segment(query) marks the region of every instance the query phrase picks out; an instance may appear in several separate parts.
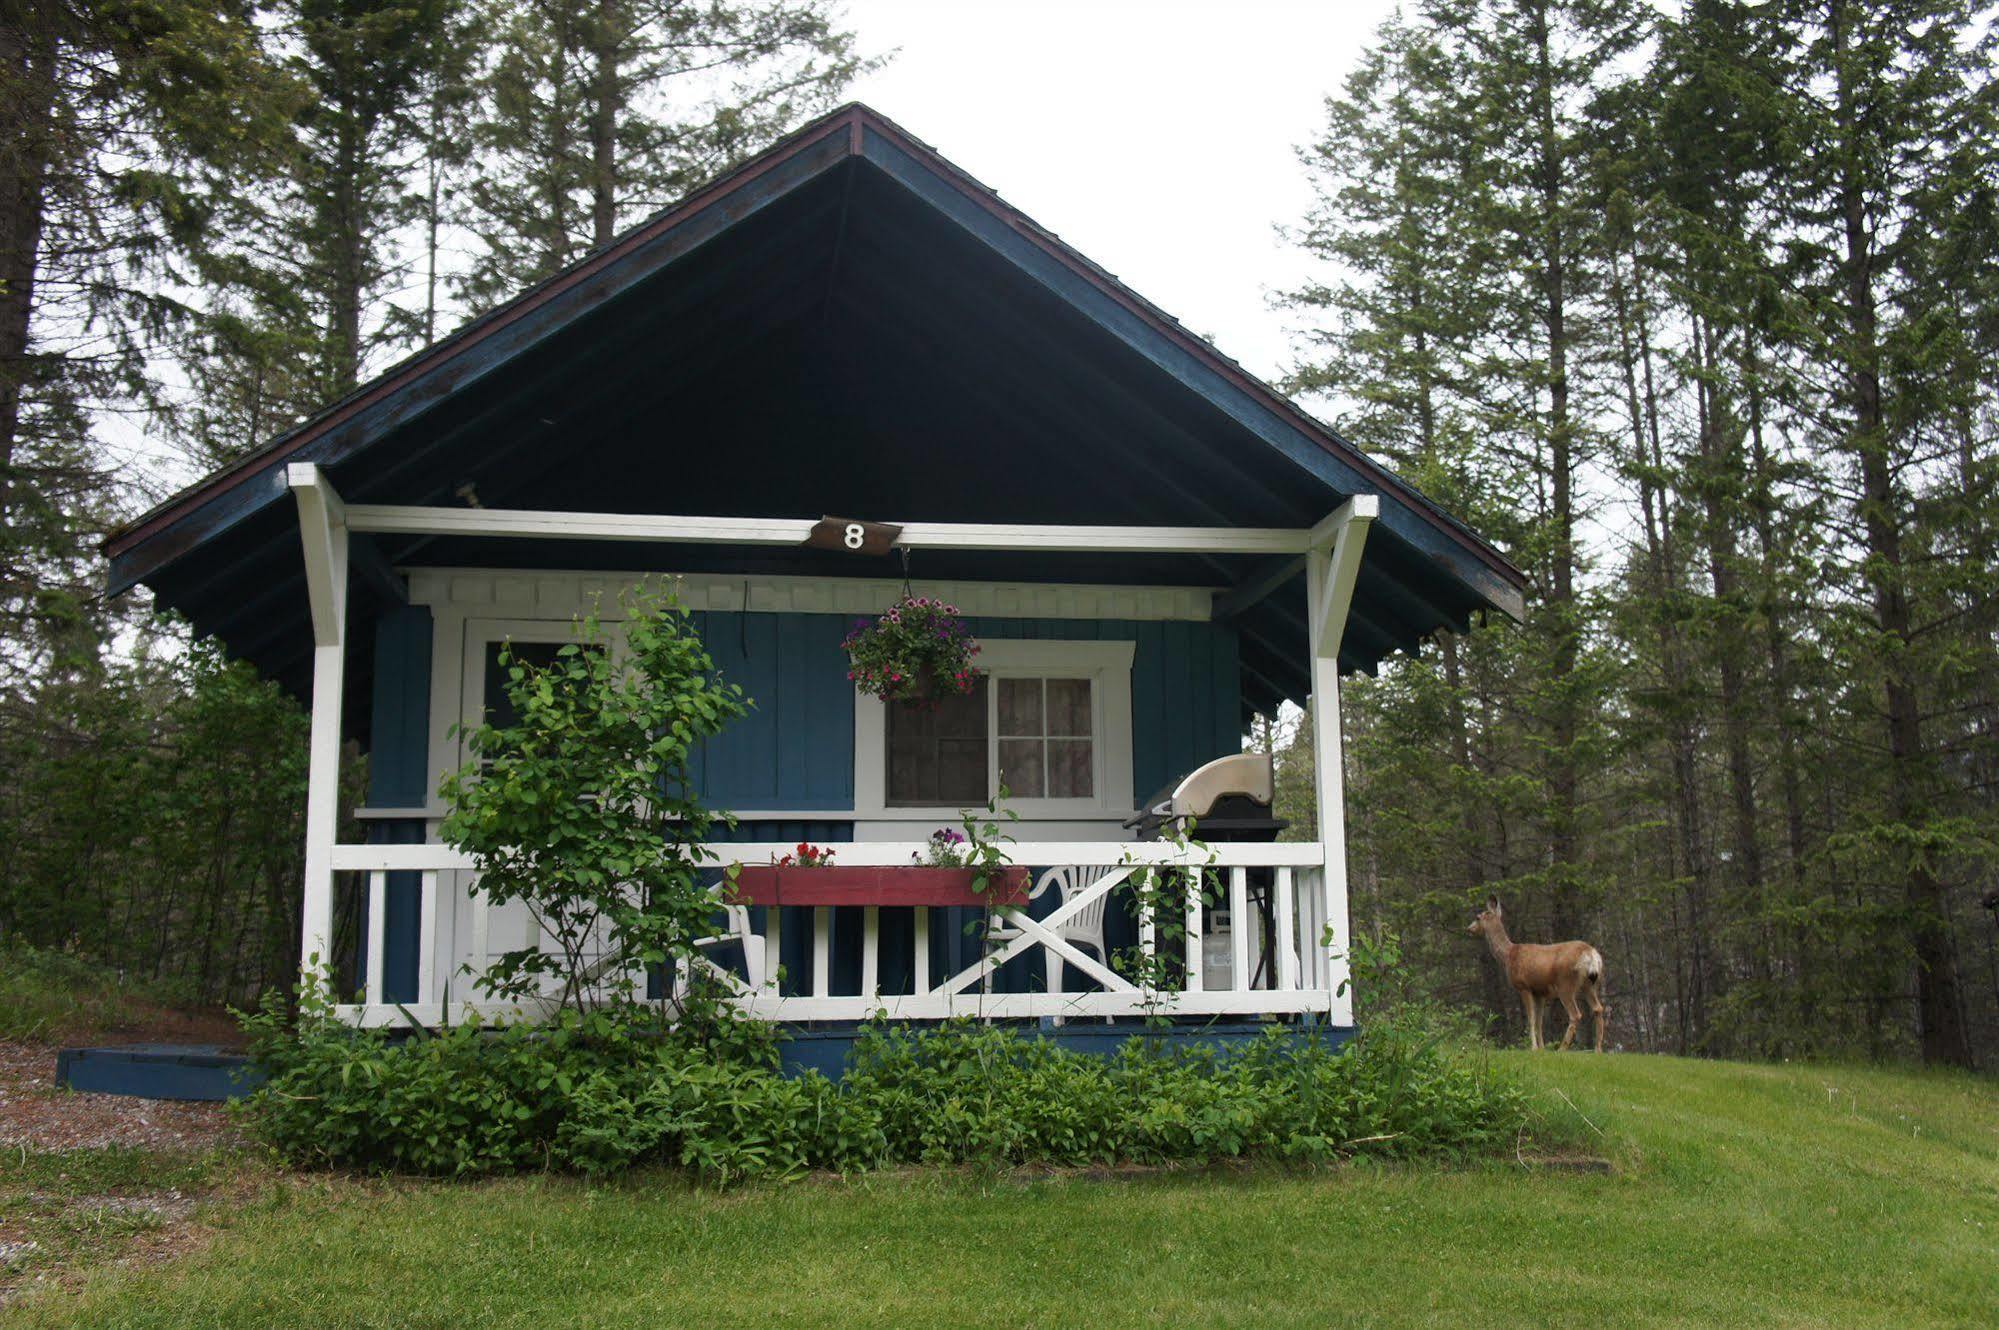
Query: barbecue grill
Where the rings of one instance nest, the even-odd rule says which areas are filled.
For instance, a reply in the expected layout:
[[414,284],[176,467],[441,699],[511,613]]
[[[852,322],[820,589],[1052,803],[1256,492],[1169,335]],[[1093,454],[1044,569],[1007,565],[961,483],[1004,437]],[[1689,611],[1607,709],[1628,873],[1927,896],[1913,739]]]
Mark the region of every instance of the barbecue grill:
[[1271,815],[1275,789],[1273,758],[1265,753],[1243,753],[1215,759],[1160,789],[1123,825],[1146,837],[1164,836],[1171,824],[1192,818],[1197,838],[1206,841],[1271,841],[1289,824]]
[[[1275,791],[1274,762],[1268,753],[1243,753],[1215,759],[1156,792],[1124,826],[1148,838],[1165,837],[1174,825],[1192,821],[1194,837],[1203,842],[1272,841],[1289,823],[1271,814]],[[1250,869],[1246,881],[1248,904],[1256,916],[1254,936],[1272,936],[1271,872],[1266,869]],[[1220,926],[1221,911],[1211,906],[1204,910],[1204,967],[1219,968],[1228,964],[1227,932]],[[1259,961],[1249,985],[1264,982],[1267,962],[1258,948]],[[1226,927],[1239,926],[1232,918]]]

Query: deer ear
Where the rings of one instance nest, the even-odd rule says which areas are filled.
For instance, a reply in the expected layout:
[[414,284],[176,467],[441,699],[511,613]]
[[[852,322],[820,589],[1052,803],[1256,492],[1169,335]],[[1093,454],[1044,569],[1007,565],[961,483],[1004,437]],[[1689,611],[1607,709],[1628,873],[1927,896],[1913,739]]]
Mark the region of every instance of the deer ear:
[[1496,915],[1501,913],[1501,907],[1499,899],[1495,894],[1488,897],[1487,905],[1487,909]]

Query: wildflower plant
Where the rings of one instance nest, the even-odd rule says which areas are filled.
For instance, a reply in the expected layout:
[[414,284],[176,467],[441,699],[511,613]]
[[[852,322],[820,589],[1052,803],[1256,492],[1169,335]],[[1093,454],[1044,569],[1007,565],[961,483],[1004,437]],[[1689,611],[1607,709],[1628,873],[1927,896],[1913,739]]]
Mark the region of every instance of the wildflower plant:
[[820,847],[801,840],[792,851],[774,859],[774,865],[778,867],[790,867],[811,868],[832,866],[835,851],[829,847]]
[[967,864],[968,842],[965,834],[950,828],[940,828],[932,833],[923,850],[911,858],[921,866],[947,868],[962,868]]
[[857,619],[843,644],[850,661],[849,677],[865,693],[885,700],[924,702],[972,692],[977,683],[972,661],[979,650],[955,607],[939,599],[905,595],[876,620]]

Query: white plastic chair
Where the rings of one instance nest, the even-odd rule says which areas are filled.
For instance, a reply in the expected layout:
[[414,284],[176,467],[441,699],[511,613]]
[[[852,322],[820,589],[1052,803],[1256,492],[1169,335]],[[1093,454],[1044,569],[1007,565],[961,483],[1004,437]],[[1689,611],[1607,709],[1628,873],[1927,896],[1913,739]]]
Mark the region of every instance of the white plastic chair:
[[[735,904],[720,904],[725,916],[724,931],[693,941],[697,961],[730,987],[740,987],[746,982],[748,990],[754,992],[764,988],[771,972],[768,962],[766,940],[751,929],[747,907]],[[739,979],[731,972],[707,958],[705,950],[730,943],[739,944],[744,958],[744,979]],[[676,967],[674,991],[676,997],[684,996],[688,988],[691,966]]]
[[[1104,965],[1111,965],[1104,934],[1104,919],[1111,892],[1104,892],[1057,928],[1058,935],[1071,945],[1092,950]],[[1086,865],[1065,865],[1048,869],[1040,876],[1030,894],[1030,899],[1040,896],[1052,886],[1058,889],[1064,904],[1088,889],[1113,869]],[[1064,962],[1058,954],[1049,951],[1045,956],[1047,991],[1055,995],[1063,992]],[[1057,1016],[1054,1023],[1061,1024],[1064,1018]]]

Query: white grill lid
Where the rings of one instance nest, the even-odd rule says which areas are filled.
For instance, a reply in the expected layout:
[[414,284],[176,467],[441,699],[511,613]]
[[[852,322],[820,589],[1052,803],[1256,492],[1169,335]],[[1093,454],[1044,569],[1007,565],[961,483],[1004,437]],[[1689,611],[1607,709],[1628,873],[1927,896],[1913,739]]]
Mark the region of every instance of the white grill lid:
[[1251,752],[1221,757],[1198,768],[1183,779],[1168,799],[1152,811],[1161,818],[1191,817],[1198,819],[1206,817],[1219,799],[1232,795],[1243,795],[1267,807],[1274,801],[1274,763],[1269,754]]

